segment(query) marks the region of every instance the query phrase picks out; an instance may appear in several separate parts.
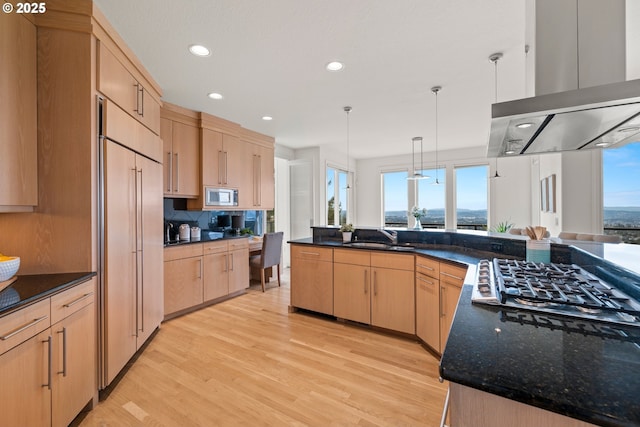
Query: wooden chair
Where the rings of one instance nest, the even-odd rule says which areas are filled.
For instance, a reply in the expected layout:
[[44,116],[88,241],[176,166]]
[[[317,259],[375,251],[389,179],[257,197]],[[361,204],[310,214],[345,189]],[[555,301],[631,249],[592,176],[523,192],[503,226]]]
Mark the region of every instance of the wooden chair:
[[265,270],[273,266],[277,266],[277,274],[278,286],[281,286],[280,273],[280,268],[283,236],[283,232],[277,232],[273,233],[265,233],[263,237],[263,241],[261,253],[250,258],[250,267],[260,269],[260,274],[262,290],[264,293],[265,289]]

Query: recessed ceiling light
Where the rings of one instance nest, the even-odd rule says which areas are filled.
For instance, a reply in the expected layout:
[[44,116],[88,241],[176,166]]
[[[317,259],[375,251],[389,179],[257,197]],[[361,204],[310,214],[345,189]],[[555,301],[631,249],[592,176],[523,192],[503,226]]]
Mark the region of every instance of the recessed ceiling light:
[[219,100],[223,99],[223,95],[222,95],[219,93],[213,92],[206,95],[210,98],[215,100]]
[[334,72],[342,70],[344,68],[344,64],[338,61],[333,61],[326,64],[326,69],[329,71]]
[[270,121],[273,120],[273,117],[269,116],[264,116],[263,115],[262,120],[266,121]]
[[521,123],[515,126],[518,128],[522,129],[530,127],[534,124],[533,123],[528,122],[522,123]]
[[596,143],[595,146],[600,147],[606,147],[610,144],[607,142],[598,142],[600,143]]
[[194,44],[189,46],[189,51],[194,55],[202,57],[210,56],[211,55],[211,51],[206,47],[202,45]]

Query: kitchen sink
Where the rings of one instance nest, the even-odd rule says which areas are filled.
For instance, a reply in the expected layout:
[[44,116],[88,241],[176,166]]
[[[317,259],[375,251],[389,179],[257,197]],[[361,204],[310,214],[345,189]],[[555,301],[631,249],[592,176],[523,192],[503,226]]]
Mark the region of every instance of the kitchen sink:
[[409,251],[415,248],[412,246],[408,246],[392,245],[384,243],[374,242],[352,242],[350,243],[345,243],[344,246],[362,248],[381,249],[399,251]]

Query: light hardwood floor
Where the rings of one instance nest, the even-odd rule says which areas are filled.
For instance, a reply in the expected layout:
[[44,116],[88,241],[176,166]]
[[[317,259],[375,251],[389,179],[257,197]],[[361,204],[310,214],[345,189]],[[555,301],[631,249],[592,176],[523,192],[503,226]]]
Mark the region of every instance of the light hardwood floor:
[[279,289],[273,279],[263,294],[258,283],[245,295],[163,323],[159,332],[107,398],[88,413],[80,426],[378,426],[439,426],[447,385],[438,381],[438,361],[416,342],[305,313],[289,313],[289,271],[283,268],[283,286]]

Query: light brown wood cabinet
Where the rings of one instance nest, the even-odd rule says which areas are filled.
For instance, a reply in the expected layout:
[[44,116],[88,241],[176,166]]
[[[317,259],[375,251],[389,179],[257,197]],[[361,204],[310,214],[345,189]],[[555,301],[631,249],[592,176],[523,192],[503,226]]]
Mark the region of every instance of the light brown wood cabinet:
[[115,103],[127,113],[144,125],[158,136],[160,129],[160,102],[155,94],[147,88],[128,70],[133,67],[129,65],[129,61],[123,54],[115,53],[98,40],[98,67],[97,89]]
[[36,26],[21,14],[11,13],[1,13],[0,18],[0,74],[0,134],[0,212],[32,211],[38,203],[37,125],[37,79],[36,56]]
[[203,301],[203,273],[204,275],[202,244],[190,244],[187,245],[165,248],[164,253],[164,316],[201,304]]
[[2,415],[2,425],[13,426],[48,425],[59,427],[67,426],[92,399],[97,390],[96,377],[96,346],[95,293],[96,279],[94,278],[0,319],[0,334],[3,338],[0,353],[0,408]]
[[223,297],[236,295],[249,287],[249,253],[248,238],[226,240],[187,244],[165,248],[164,279],[164,317],[167,319]]
[[455,311],[467,269],[463,267],[421,256],[417,256],[415,273],[416,285],[416,335],[423,341],[440,354],[444,350]]
[[196,198],[201,194],[200,177],[200,132],[197,126],[162,117],[160,134],[163,142],[163,163],[164,193],[165,197]]
[[314,246],[291,244],[291,267],[290,271],[291,281],[290,290],[291,294],[290,299],[292,307],[305,309],[330,315],[334,314],[333,258],[333,249]]
[[395,254],[347,249],[334,249],[334,316],[410,334],[415,334],[414,254]]
[[252,188],[252,203],[251,207],[254,209],[273,209],[275,205],[275,190],[274,167],[274,149],[260,145],[254,144],[250,144],[251,152],[252,178],[250,187]]

